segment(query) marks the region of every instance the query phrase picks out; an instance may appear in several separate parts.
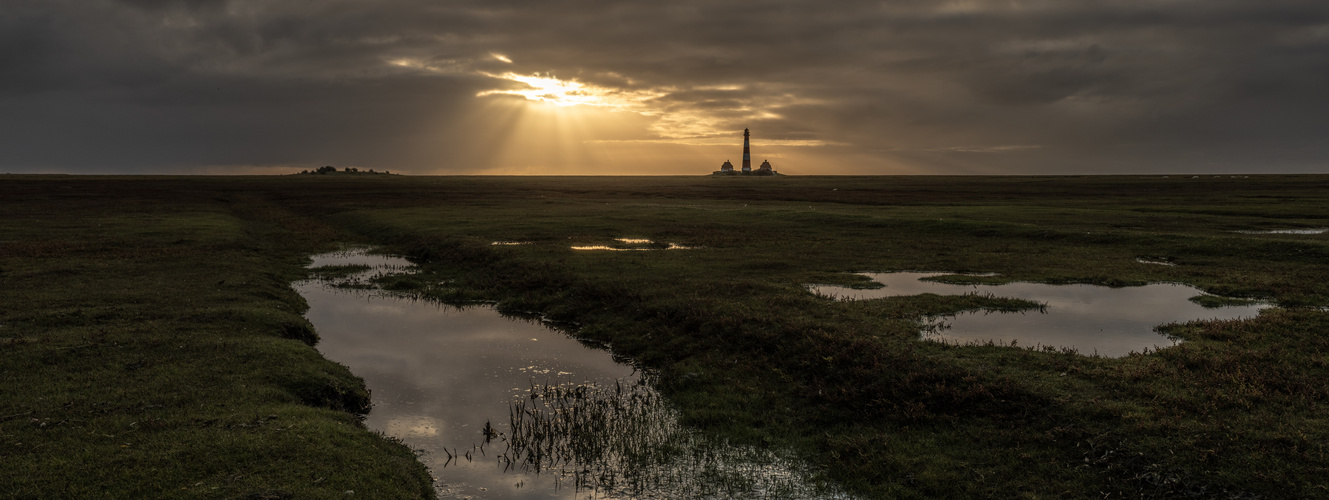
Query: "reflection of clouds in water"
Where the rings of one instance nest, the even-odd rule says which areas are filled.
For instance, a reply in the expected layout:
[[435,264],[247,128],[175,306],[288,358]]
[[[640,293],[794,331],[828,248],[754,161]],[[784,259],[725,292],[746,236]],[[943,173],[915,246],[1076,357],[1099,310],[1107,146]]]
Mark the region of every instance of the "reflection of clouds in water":
[[406,313],[410,306],[405,305],[397,301],[374,301],[366,304],[362,309],[366,312],[377,315],[394,315]]
[[879,289],[859,290],[836,286],[810,286],[815,293],[846,300],[859,300],[930,293],[942,295],[976,294],[1030,300],[1046,305],[1045,311],[1032,310],[1016,312],[970,311],[939,319],[929,318],[927,339],[961,343],[995,341],[1026,346],[1039,345],[1076,348],[1082,353],[1118,357],[1129,353],[1173,345],[1177,342],[1157,333],[1154,328],[1163,324],[1196,320],[1254,317],[1266,304],[1205,308],[1188,300],[1204,292],[1190,286],[1168,283],[1116,288],[1082,284],[1058,285],[1019,282],[1000,285],[959,285],[919,280],[946,273],[901,272],[897,273],[863,274],[887,286]]
[[434,419],[430,417],[416,415],[418,416],[399,416],[387,420],[384,426],[384,433],[393,436],[404,437],[408,436],[413,437],[428,437],[437,436],[439,431]]
[[[488,421],[501,432],[508,429],[510,404],[530,400],[539,386],[571,387],[582,384],[610,388],[635,385],[642,375],[631,367],[615,363],[607,351],[590,348],[541,324],[502,317],[491,307],[458,308],[393,296],[380,291],[338,289],[317,281],[304,281],[292,285],[310,304],[306,316],[315,326],[322,340],[316,346],[327,357],[350,367],[370,388],[374,406],[364,424],[401,440],[420,453],[420,459],[437,479],[437,491],[442,498],[530,499],[615,497],[575,489],[568,471],[547,471],[538,475],[504,469],[495,462],[503,438],[485,445],[482,430]],[[667,476],[686,477],[705,487],[708,475],[722,465],[742,472],[746,479],[786,477],[798,484],[788,463],[775,468],[748,464],[739,452],[734,463],[665,471]],[[670,493],[645,492],[650,496],[669,498]],[[340,264],[363,263],[346,258]]]
[[[497,425],[508,420],[508,406],[515,394],[525,394],[534,383],[609,382],[634,375],[634,368],[616,363],[607,352],[592,349],[540,324],[501,317],[492,307],[458,308],[386,295],[382,292],[338,289],[313,280],[293,284],[310,305],[306,317],[314,324],[321,338],[317,348],[327,357],[349,366],[371,389],[374,406],[366,420],[366,426],[406,440],[412,448],[425,451],[421,460],[430,465],[433,473],[454,495],[481,495],[486,498],[549,498],[555,478],[505,474],[486,458],[440,469],[451,448],[462,452],[483,441],[480,430],[487,420]],[[338,260],[314,259],[323,265],[365,264],[344,256]],[[520,489],[513,486],[520,481],[526,485]]]

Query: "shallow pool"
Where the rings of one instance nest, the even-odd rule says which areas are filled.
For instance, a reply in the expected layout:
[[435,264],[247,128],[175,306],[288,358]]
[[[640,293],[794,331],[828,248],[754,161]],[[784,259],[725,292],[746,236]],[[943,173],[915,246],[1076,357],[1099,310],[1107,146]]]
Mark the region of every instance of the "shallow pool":
[[874,280],[884,284],[884,288],[861,290],[838,286],[818,285],[808,287],[815,293],[842,300],[861,300],[928,293],[942,295],[983,294],[1035,301],[1045,305],[1043,309],[1018,312],[972,311],[949,316],[925,318],[923,338],[930,340],[957,343],[984,343],[989,341],[1020,346],[1049,346],[1074,348],[1082,354],[1114,357],[1175,345],[1175,341],[1157,332],[1155,328],[1163,324],[1203,319],[1228,319],[1254,317],[1266,304],[1205,308],[1188,299],[1203,294],[1201,290],[1186,285],[1165,283],[1115,288],[1083,284],[1059,285],[1019,282],[1000,285],[960,285],[921,280],[949,274],[933,272],[898,272],[894,273],[863,273]]
[[[292,285],[310,304],[306,316],[320,333],[319,351],[365,379],[374,405],[365,422],[368,427],[400,439],[417,451],[435,478],[440,497],[504,499],[549,498],[844,498],[826,487],[813,487],[796,463],[767,451],[725,445],[704,438],[677,423],[676,415],[633,367],[615,362],[609,352],[587,346],[542,324],[502,316],[491,306],[459,308],[368,290],[335,287],[336,280],[307,280]],[[339,281],[365,283],[365,276],[386,272],[410,272],[410,263],[400,258],[370,255],[361,250],[314,256],[315,265],[368,265],[371,269]],[[576,429],[561,434],[545,432],[549,428]]]

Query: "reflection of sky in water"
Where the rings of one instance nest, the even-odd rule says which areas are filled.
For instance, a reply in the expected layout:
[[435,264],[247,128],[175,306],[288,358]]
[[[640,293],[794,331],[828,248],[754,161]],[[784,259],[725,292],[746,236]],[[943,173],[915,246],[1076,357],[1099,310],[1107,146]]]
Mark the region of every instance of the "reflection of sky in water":
[[[659,250],[656,248],[645,247],[627,248],[619,248],[601,245],[591,245],[589,246],[575,246],[569,247],[573,250],[594,250],[617,251],[648,251]],[[663,249],[670,250],[685,250],[692,249],[694,248],[671,243]]]
[[1243,234],[1298,234],[1302,235],[1321,234],[1329,232],[1329,228],[1309,228],[1305,229],[1287,229],[1265,230],[1257,230],[1235,231],[1235,232]]
[[975,311],[935,319],[931,322],[940,328],[924,336],[934,340],[965,343],[994,340],[1006,343],[1016,341],[1019,346],[1048,345],[1062,347],[1074,347],[1082,353],[1116,357],[1153,348],[1171,346],[1174,342],[1154,331],[1154,327],[1171,322],[1184,322],[1199,319],[1227,319],[1256,316],[1265,305],[1235,306],[1207,309],[1187,300],[1204,292],[1195,288],[1178,284],[1151,284],[1146,286],[1117,288],[1089,285],[1053,285],[1034,283],[1013,283],[1001,285],[959,285],[922,281],[918,278],[944,274],[933,273],[901,272],[864,275],[885,284],[886,288],[865,290],[823,285],[809,288],[820,294],[846,299],[866,299],[924,294],[955,295],[974,293],[1030,300],[1048,305],[1044,314],[1036,310],[1011,313]]
[[1136,261],[1142,264],[1158,265],[1169,266],[1174,266],[1177,264],[1170,262],[1158,260],[1152,260],[1137,258]]
[[[615,238],[615,240],[625,245],[636,245],[631,247],[619,247],[604,245],[591,245],[575,246],[569,247],[573,250],[583,251],[590,250],[613,251],[650,251],[662,249],[659,247],[655,247],[655,242],[649,239],[627,238]],[[688,250],[696,248],[672,243],[665,243],[663,249],[669,250]]]
[[[600,493],[574,490],[572,478],[503,471],[496,458],[505,448],[499,440],[472,454],[474,461],[450,461],[444,449],[464,454],[483,441],[482,430],[486,421],[504,433],[508,429],[510,401],[528,395],[533,383],[595,383],[612,388],[616,379],[630,385],[640,377],[631,367],[614,362],[608,352],[586,347],[565,335],[537,324],[502,317],[490,306],[461,309],[397,297],[374,291],[339,289],[317,281],[303,281],[293,285],[311,306],[306,314],[321,336],[317,348],[328,358],[349,366],[371,388],[374,407],[366,420],[367,426],[403,440],[411,448],[425,451],[421,459],[438,481],[441,498],[529,499],[562,498],[614,498]],[[408,263],[399,258],[363,255],[362,250],[314,257],[315,265],[369,264],[400,268]],[[772,466],[761,468],[738,463],[734,468],[775,478],[790,476],[790,469]],[[697,471],[679,470],[679,474],[692,476]]]
[[[553,478],[501,473],[493,460],[474,452],[475,462],[441,466],[447,459],[444,448],[462,453],[483,441],[481,430],[487,420],[501,430],[508,421],[508,403],[536,382],[608,382],[633,375],[633,368],[613,362],[606,351],[590,349],[564,335],[539,325],[503,318],[490,307],[456,308],[328,287],[317,282],[299,282],[294,287],[311,305],[306,315],[322,337],[317,348],[329,358],[351,367],[371,388],[374,407],[365,424],[406,441],[411,448],[426,450],[422,459],[440,482],[443,495],[477,495],[484,498],[545,498],[574,496],[570,486],[555,496]],[[487,450],[491,456],[502,449]]]

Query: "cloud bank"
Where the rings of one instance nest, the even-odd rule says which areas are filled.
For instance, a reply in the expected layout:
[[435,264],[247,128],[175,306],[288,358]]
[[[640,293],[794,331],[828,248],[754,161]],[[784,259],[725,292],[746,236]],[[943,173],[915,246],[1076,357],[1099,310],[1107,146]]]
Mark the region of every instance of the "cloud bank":
[[5,0],[0,15],[0,171],[123,172],[277,172],[332,163],[418,173],[706,173],[737,153],[743,128],[753,129],[754,155],[782,159],[775,165],[786,173],[973,173],[1326,172],[1329,159],[1329,4],[1316,0],[932,1],[675,1],[671,2],[476,0]]

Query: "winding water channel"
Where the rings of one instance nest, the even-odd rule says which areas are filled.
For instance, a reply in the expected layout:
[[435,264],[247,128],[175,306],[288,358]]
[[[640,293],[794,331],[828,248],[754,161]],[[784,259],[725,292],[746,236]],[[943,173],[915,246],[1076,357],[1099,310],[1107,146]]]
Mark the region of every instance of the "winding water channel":
[[405,441],[431,470],[441,498],[533,499],[560,498],[845,498],[840,494],[809,484],[797,463],[766,451],[728,445],[702,437],[677,423],[674,411],[650,388],[649,377],[625,364],[618,363],[604,350],[591,348],[541,324],[504,317],[489,306],[460,308],[407,298],[368,288],[346,288],[348,281],[364,283],[375,273],[412,271],[409,261],[355,251],[316,255],[312,267],[362,265],[372,269],[340,280],[306,280],[292,285],[310,304],[306,315],[320,334],[318,348],[325,356],[350,367],[370,388],[374,405],[365,422],[368,427]]

